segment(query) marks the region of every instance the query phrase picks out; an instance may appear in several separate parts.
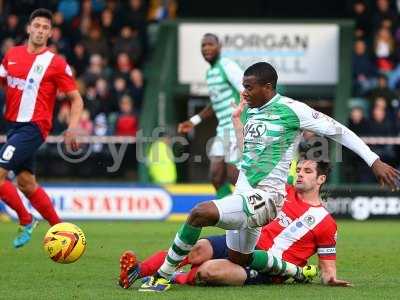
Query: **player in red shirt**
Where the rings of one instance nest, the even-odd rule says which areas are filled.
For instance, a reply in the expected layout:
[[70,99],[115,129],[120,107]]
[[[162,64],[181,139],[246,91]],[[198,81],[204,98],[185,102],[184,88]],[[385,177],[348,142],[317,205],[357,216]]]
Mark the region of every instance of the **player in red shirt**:
[[[261,235],[257,244],[256,257],[258,261],[258,270],[243,267],[228,261],[228,249],[224,235],[211,237],[199,240],[188,256],[185,262],[193,265],[189,273],[177,273],[174,279],[176,283],[185,283],[194,284],[196,281],[209,284],[230,285],[236,285],[277,282],[282,282],[289,275],[296,278],[302,277],[287,270],[295,265],[302,267],[306,265],[308,259],[317,252],[322,282],[327,285],[338,286],[350,286],[349,282],[337,279],[336,274],[336,239],[337,227],[335,221],[322,204],[320,196],[320,188],[326,181],[329,171],[329,164],[325,162],[318,162],[311,160],[301,160],[298,165],[297,170],[298,177],[295,186],[287,186],[287,198],[281,211],[275,220],[263,227]],[[139,277],[153,275],[163,262],[166,255],[165,251],[159,252],[139,264],[135,255],[130,251],[125,251],[121,257],[120,262],[120,285],[126,289]]]
[[70,99],[71,109],[70,124],[64,135],[64,141],[69,149],[77,150],[78,146],[76,137],[78,123],[83,107],[83,101],[76,87],[72,72],[69,66],[62,57],[49,51],[46,44],[52,33],[52,14],[49,10],[40,8],[31,13],[27,27],[28,39],[27,44],[11,48],[5,55],[0,66],[0,79],[6,94],[5,111],[4,118],[9,122],[9,130],[7,134],[7,141],[0,151],[0,198],[17,213],[21,227],[20,233],[13,243],[16,248],[23,246],[30,240],[32,232],[37,222],[24,206],[17,192],[16,188],[10,181],[6,180],[8,172],[12,170],[17,176],[17,184],[19,189],[29,200],[34,208],[52,225],[59,223],[60,219],[57,214],[48,195],[38,184],[35,178],[34,169],[35,153],[44,142],[52,126],[52,118],[57,92],[62,92]]

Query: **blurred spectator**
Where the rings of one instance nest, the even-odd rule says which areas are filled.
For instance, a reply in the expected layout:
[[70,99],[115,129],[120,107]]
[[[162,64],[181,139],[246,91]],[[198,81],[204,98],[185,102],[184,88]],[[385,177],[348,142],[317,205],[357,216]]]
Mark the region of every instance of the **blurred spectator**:
[[376,81],[375,77],[377,74],[376,67],[372,62],[366,50],[366,43],[362,40],[358,40],[354,43],[353,56],[353,69],[354,91],[356,95],[361,95],[373,87]]
[[112,43],[114,42],[115,38],[118,33],[118,28],[117,23],[114,17],[113,11],[112,10],[107,8],[102,12],[101,17],[100,23],[101,25],[101,29],[105,37],[109,43],[109,47],[111,47]]
[[100,77],[107,78],[109,77],[109,73],[107,69],[105,68],[105,64],[104,60],[102,56],[98,54],[94,54],[90,56],[90,62],[89,67],[86,71],[82,76],[82,78],[87,85],[91,85],[94,86],[96,82]]
[[70,59],[69,60],[70,65],[75,69],[76,73],[76,77],[80,77],[84,72],[87,69],[89,61],[89,57],[84,47],[81,43],[77,43],[74,47],[73,52]]
[[356,0],[353,4],[353,8],[352,15],[355,20],[355,34],[356,38],[364,38],[370,34],[371,30],[371,18],[369,14],[368,15],[367,7],[365,2],[361,0]]
[[[371,116],[369,124],[369,136],[389,137],[394,136],[395,132],[393,124],[387,116],[387,105],[385,101],[377,100],[372,108],[371,112]],[[394,162],[396,158],[393,145],[371,145],[371,149],[375,152],[381,157],[383,161],[390,162]]]
[[118,76],[124,77],[125,81],[126,80],[129,78],[129,74],[132,69],[133,69],[133,65],[131,60],[127,53],[123,52],[122,52],[117,55],[117,58],[115,74]]
[[384,98],[388,105],[389,106],[393,100],[398,98],[398,97],[395,92],[388,87],[388,80],[386,76],[382,74],[378,76],[377,87],[369,91],[368,95],[367,96],[372,104],[377,98]]
[[66,102],[62,102],[60,103],[56,103],[60,105],[59,106],[58,112],[56,117],[53,122],[53,129],[52,133],[57,135],[60,134],[66,130],[68,126],[69,122],[70,111],[70,107],[68,103]]
[[374,45],[374,52],[376,59],[376,65],[379,71],[383,72],[387,72],[391,71],[394,67],[394,50],[395,46],[393,37],[390,31],[385,28],[380,28],[375,36]]
[[365,117],[363,108],[356,106],[351,109],[350,116],[348,123],[348,128],[350,129],[359,136],[368,136],[369,131],[368,126],[368,122]]
[[14,14],[11,14],[6,17],[6,20],[4,24],[2,24],[2,27],[0,32],[0,36],[1,40],[6,39],[4,38],[9,38],[13,39],[16,44],[20,43],[24,40],[25,36],[25,32],[23,27],[21,26],[20,21],[18,16]]
[[70,44],[68,40],[63,37],[61,29],[58,27],[53,27],[53,30],[50,43],[56,46],[58,50],[58,52],[64,55],[69,57],[71,49],[70,48]]
[[89,31],[89,34],[83,39],[82,43],[87,51],[89,55],[95,54],[99,54],[103,57],[107,57],[109,53],[108,52],[109,50],[107,41],[103,35],[99,27],[97,26],[92,26]]
[[116,77],[114,80],[113,84],[112,93],[112,97],[113,99],[117,99],[119,100],[126,92],[127,87],[127,83],[125,79],[122,77]]
[[6,38],[3,42],[1,48],[1,58],[3,58],[5,54],[10,48],[15,46],[15,43],[13,39],[11,38]]
[[92,135],[93,131],[93,123],[91,120],[89,111],[86,109],[84,109],[82,113],[81,117],[78,124],[78,129],[81,135],[88,136]]
[[120,108],[120,112],[117,118],[115,125],[114,135],[121,136],[136,136],[136,134],[138,127],[137,117],[135,115],[133,109],[133,103],[132,98],[128,95],[124,95],[121,99],[119,104]]
[[76,0],[61,0],[58,5],[58,6],[57,10],[61,13],[67,22],[71,21],[72,19],[78,15],[79,11],[79,2]]
[[143,95],[144,82],[142,73],[139,69],[135,68],[130,73],[130,77],[129,86],[132,95],[135,100],[135,105],[136,109],[140,111],[142,105]]
[[141,43],[139,39],[137,34],[137,30],[133,29],[129,26],[123,26],[120,32],[120,36],[116,39],[113,51],[115,57],[122,53],[127,53],[131,61],[137,66],[141,64],[142,50]]
[[389,0],[376,0],[376,9],[373,14],[373,18],[372,19],[374,28],[379,28],[384,20],[389,20],[392,24],[397,25],[396,23],[397,19],[397,15],[396,11],[390,8],[390,4]]

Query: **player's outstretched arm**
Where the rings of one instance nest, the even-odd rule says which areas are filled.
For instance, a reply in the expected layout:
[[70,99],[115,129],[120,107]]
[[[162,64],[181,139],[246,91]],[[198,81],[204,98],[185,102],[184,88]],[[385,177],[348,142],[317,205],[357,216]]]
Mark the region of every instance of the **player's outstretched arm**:
[[178,125],[178,133],[185,134],[191,131],[194,127],[200,123],[205,119],[207,119],[213,116],[214,114],[211,104],[208,104],[200,113],[192,117],[188,120],[183,122]]
[[378,181],[382,186],[387,185],[393,190],[398,189],[399,188],[398,184],[400,180],[400,172],[380,160],[378,155],[371,150],[365,142],[352,131],[335,120],[326,115],[315,110],[303,103],[296,101],[293,105],[293,107],[300,120],[300,128],[306,130],[328,137],[343,145],[357,154],[369,165],[377,178]]
[[64,141],[68,148],[69,146],[73,151],[77,151],[79,145],[77,140],[78,130],[78,125],[83,109],[83,101],[78,91],[76,89],[65,94],[70,101],[71,105],[70,118],[70,122],[68,128],[64,133]]
[[353,286],[350,282],[343,280],[337,279],[336,274],[336,261],[334,260],[324,260],[320,259],[319,262],[319,266],[321,273],[321,279],[322,283],[326,285],[333,286],[348,287]]

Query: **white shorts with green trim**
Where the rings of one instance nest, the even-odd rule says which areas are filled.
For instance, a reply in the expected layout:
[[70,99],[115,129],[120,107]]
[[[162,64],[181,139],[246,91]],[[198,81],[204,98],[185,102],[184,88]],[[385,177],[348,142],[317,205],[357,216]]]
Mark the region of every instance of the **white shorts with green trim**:
[[270,193],[259,189],[252,189],[245,191],[237,191],[237,193],[219,200],[213,201],[217,208],[219,213],[219,220],[216,226],[227,230],[227,245],[230,249],[247,254],[253,251],[260,235],[260,228],[274,219],[282,206],[283,202],[283,196],[275,192]]

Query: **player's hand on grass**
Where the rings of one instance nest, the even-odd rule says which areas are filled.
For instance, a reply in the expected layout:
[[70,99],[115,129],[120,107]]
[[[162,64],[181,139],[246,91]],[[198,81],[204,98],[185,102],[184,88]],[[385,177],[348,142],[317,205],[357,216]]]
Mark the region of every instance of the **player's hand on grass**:
[[77,130],[67,129],[64,133],[64,142],[67,148],[68,149],[73,150],[71,151],[76,152],[79,148],[79,144],[77,140],[78,133]]
[[382,188],[386,185],[390,187],[392,191],[399,190],[400,188],[399,184],[400,180],[400,171],[399,171],[387,164],[383,162],[379,159],[377,159],[371,166],[372,170]]
[[333,277],[326,282],[326,284],[330,286],[343,287],[350,287],[354,286],[349,282],[344,280],[337,279]]
[[184,122],[183,122],[178,125],[178,133],[183,134],[185,134],[189,132],[194,128],[194,124],[190,121],[188,120]]

